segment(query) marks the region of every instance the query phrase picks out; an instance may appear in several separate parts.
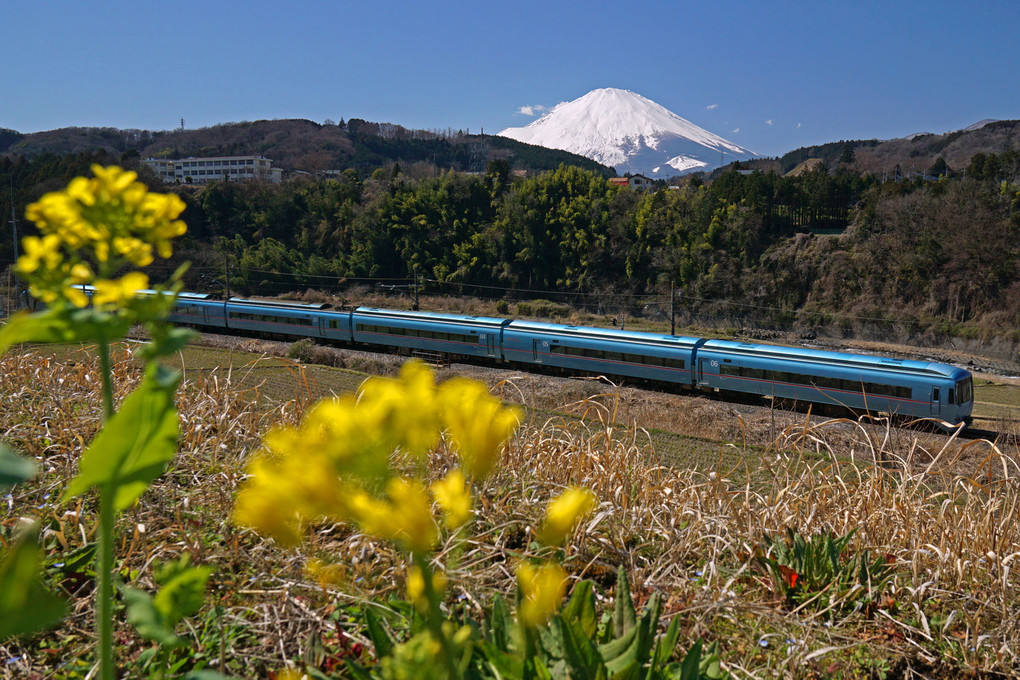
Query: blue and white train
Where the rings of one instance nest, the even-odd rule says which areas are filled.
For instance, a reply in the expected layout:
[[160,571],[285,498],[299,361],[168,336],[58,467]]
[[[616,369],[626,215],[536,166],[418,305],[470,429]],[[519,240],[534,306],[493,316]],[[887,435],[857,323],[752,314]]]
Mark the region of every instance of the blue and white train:
[[905,418],[935,418],[949,425],[970,424],[973,405],[973,382],[969,371],[946,364],[780,346],[476,316],[391,310],[361,307],[351,311],[331,310],[328,305],[261,301],[237,298],[218,300],[209,295],[181,293],[170,319],[177,323],[240,334],[310,338],[347,346],[394,351],[409,354],[425,352],[446,359],[463,359],[578,374],[592,374],[631,379],[689,389],[761,397],[854,412],[886,413]]

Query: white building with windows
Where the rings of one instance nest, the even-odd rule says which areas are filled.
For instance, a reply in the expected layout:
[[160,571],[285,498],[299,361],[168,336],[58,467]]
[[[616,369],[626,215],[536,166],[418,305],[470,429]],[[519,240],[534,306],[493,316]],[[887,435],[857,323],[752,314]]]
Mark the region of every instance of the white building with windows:
[[208,181],[225,179],[234,180],[254,179],[272,183],[280,183],[282,179],[282,169],[272,167],[272,161],[262,156],[229,156],[225,157],[190,158],[178,160],[158,159],[149,158],[140,161],[149,167],[166,183],[182,182],[189,183],[203,183]]

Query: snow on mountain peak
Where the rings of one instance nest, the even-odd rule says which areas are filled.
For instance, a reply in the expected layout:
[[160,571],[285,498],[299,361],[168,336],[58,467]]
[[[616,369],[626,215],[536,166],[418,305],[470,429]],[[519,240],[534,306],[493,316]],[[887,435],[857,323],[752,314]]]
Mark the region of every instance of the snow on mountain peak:
[[756,155],[752,152],[697,126],[647,98],[628,90],[613,88],[603,88],[594,90],[575,100],[557,105],[539,119],[524,127],[506,129],[498,134],[526,143],[570,151],[616,168],[618,172],[639,173],[654,177],[719,166],[721,157],[729,156],[727,162]]

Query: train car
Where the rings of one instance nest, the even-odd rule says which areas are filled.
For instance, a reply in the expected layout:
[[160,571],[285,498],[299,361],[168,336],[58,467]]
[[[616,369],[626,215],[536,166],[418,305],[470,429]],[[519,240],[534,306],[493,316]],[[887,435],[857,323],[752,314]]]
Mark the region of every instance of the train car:
[[359,307],[352,313],[353,339],[356,343],[399,348],[413,352],[431,352],[447,357],[465,357],[486,359],[496,362],[502,362],[502,333],[509,320],[500,318],[408,311],[398,311],[363,307]]
[[[177,297],[174,307],[168,315],[168,320],[175,323],[191,326],[216,327],[221,328],[225,326],[225,306],[223,300],[215,300],[210,294],[204,294],[181,292]],[[153,295],[155,291],[142,291]]]
[[698,348],[695,382],[702,389],[752,394],[783,400],[814,403],[859,412],[869,411],[913,418],[937,418],[953,424],[969,422],[973,404],[972,378],[969,371],[943,364],[789,347],[763,345],[721,340],[709,340]]
[[[857,412],[877,412],[912,418],[937,418],[951,424],[970,423],[973,406],[972,376],[968,371],[943,364],[808,349],[496,318],[358,307],[353,313],[330,310],[328,305],[264,301],[235,298],[223,301],[204,294],[180,293],[169,320],[197,327],[252,334],[313,338],[409,353],[427,353],[444,358],[459,357],[495,363],[508,362],[527,367],[547,367],[569,373],[601,374],[718,392],[760,396],[789,402],[808,403]],[[89,285],[82,290],[91,295],[94,291]]]
[[277,301],[272,302],[231,297],[225,304],[226,315],[225,326],[230,329],[247,333],[318,338],[337,337],[350,339],[350,317],[344,314],[324,313],[330,305],[321,303],[313,304]]
[[690,387],[692,383],[692,373],[695,348],[705,341],[697,338],[628,331],[514,320],[507,325],[503,337],[503,351],[506,361],[518,363],[554,367],[564,370],[633,378]]

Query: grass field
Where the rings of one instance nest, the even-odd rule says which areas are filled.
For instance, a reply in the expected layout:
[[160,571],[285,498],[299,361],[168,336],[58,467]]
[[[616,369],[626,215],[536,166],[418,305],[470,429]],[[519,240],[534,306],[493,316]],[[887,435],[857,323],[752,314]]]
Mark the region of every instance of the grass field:
[[[484,381],[503,398],[526,406],[526,420],[494,475],[482,485],[465,558],[453,563],[449,544],[432,558],[447,568],[452,584],[446,606],[451,615],[479,618],[499,592],[511,598],[515,586],[508,566],[535,553],[529,538],[548,498],[567,484],[580,484],[597,494],[598,508],[562,551],[571,579],[593,579],[604,604],[615,601],[615,570],[623,566],[638,604],[660,592],[665,620],[680,620],[679,655],[695,641],[718,642],[723,669],[734,677],[1002,677],[1020,675],[1020,588],[1014,562],[1020,555],[1017,448],[819,418],[691,396],[648,392],[592,380],[560,379],[458,365],[438,372],[441,380],[461,373]],[[345,368],[301,364],[281,356],[288,347],[243,340],[228,347],[190,346],[175,359],[187,382],[180,395],[181,451],[169,470],[119,522],[121,578],[140,588],[153,589],[157,564],[184,555],[215,570],[202,610],[178,630],[189,642],[174,657],[184,670],[208,667],[236,677],[264,677],[285,667],[340,677],[343,659],[374,660],[362,613],[403,596],[404,554],[345,525],[326,522],[308,527],[307,542],[289,550],[229,523],[233,497],[245,465],[272,424],[296,421],[315,399],[356,389],[370,372],[393,376],[399,362],[395,357],[344,355]],[[41,478],[15,489],[0,507],[0,538],[7,541],[25,516],[44,520],[48,585],[71,598],[71,614],[56,631],[0,644],[0,676],[15,678],[86,678],[91,668],[91,575],[72,558],[88,548],[94,529],[94,498],[63,506],[56,500],[98,424],[97,362],[77,347],[46,347],[0,357],[1,438],[42,465]],[[846,587],[846,566],[877,563],[875,585],[790,592],[766,566],[788,530],[810,541],[827,534],[851,537],[833,578]],[[144,660],[148,644],[120,619],[117,659],[124,677],[157,677]],[[1018,395],[1012,387],[978,384],[978,399],[1008,410]],[[137,379],[135,361],[121,350],[115,366],[122,393]],[[429,476],[449,467],[451,453],[441,444],[429,457]],[[395,637],[406,636],[410,623],[397,607],[385,616]],[[325,582],[305,568],[314,559],[329,566],[335,577]]]

